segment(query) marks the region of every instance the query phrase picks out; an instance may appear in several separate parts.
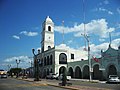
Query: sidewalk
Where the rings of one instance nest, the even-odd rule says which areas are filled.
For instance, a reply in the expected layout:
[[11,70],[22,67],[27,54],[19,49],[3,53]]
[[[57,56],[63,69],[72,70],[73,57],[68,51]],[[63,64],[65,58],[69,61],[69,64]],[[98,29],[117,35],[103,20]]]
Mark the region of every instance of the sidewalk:
[[[60,81],[56,82],[58,83],[54,82],[50,82],[45,79],[41,79],[41,81],[34,81],[34,79],[33,78],[21,79],[23,78],[18,78],[19,80],[23,80],[31,82],[38,83],[42,85],[46,85],[51,86],[58,87],[71,90],[111,90],[109,89],[102,88],[90,87],[85,86],[75,85],[65,86],[61,86],[59,85]],[[97,82],[95,79],[93,82]],[[90,81],[88,80],[82,80],[85,81]],[[73,80],[74,80],[74,79],[73,78]],[[75,78],[75,80],[76,80],[76,79]]]

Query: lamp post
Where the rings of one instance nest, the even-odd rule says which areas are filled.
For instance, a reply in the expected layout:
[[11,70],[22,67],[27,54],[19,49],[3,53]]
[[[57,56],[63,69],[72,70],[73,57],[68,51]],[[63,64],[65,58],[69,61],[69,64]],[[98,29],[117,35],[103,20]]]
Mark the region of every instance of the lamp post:
[[89,81],[93,80],[92,79],[92,75],[91,74],[92,70],[91,66],[90,53],[90,49],[89,40],[89,36],[88,36],[85,34],[80,34],[83,35],[87,42],[88,46],[88,59],[89,71]]
[[10,72],[11,64],[6,65],[8,66],[8,70],[10,76],[11,74]]
[[28,62],[30,63],[30,69],[29,73],[30,75],[28,76],[32,77],[32,67],[33,69],[32,65],[33,67],[33,62],[32,61]]
[[18,76],[18,66],[20,62],[21,61],[16,59],[17,69],[17,74],[16,79]]
[[35,55],[35,49],[32,49],[32,52],[34,56],[34,79],[35,77],[34,81],[39,81],[39,65],[38,62],[39,64],[37,57],[37,55]]
[[11,65],[11,64],[6,65],[8,66],[8,71],[10,71]]
[[30,67],[32,67],[33,63],[32,61],[28,62],[30,63]]

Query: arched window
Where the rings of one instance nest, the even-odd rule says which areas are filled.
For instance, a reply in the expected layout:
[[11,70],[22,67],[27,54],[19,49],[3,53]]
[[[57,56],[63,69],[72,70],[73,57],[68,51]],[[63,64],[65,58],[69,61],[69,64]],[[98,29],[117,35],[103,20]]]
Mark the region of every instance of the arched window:
[[47,56],[47,65],[49,65],[49,56]]
[[67,64],[67,55],[65,53],[61,53],[59,56],[59,64]]
[[48,46],[48,50],[51,49],[51,46]]
[[44,67],[46,64],[46,56],[44,59]]
[[48,26],[48,31],[51,31],[51,26]]
[[41,66],[43,66],[43,57],[41,61]]
[[52,60],[53,58],[52,54],[50,57],[50,65],[52,65],[52,61],[54,60]]

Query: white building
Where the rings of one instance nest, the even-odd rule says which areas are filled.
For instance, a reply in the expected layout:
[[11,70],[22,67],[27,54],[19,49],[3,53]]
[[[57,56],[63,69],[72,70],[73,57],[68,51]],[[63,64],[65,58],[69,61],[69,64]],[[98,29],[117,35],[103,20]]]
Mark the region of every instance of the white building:
[[[71,75],[72,78],[87,79],[89,79],[90,74],[87,55],[86,51],[81,51],[73,49],[68,46],[67,46],[64,44],[58,45],[60,46],[55,46],[54,43],[54,24],[52,20],[48,17],[47,17],[43,23],[42,28],[43,29],[41,35],[42,35],[41,46],[41,53],[39,50],[36,58],[40,61],[39,68],[40,69],[39,73],[42,78],[49,74],[49,73],[53,73],[56,74],[56,73],[60,74],[67,70],[67,74]],[[99,80],[103,79],[107,79],[109,75],[118,75],[120,78],[120,47],[119,45],[118,50],[113,49],[110,44],[109,47],[105,52],[101,51],[101,58],[98,58],[99,61],[96,61],[91,58],[91,63],[92,69],[91,71],[92,75],[92,79],[99,79]]]
[[[72,62],[80,60],[85,60],[87,59],[87,55],[85,55],[86,53],[85,51],[81,52],[78,50],[72,49],[67,46],[64,44],[58,45],[60,46],[55,46],[54,43],[54,24],[52,20],[51,20],[49,16],[48,16],[43,23],[42,27],[42,31],[41,36],[42,36],[41,45],[41,52],[38,52],[37,57],[38,61],[39,59],[41,63],[40,66],[40,76],[43,77],[44,77],[50,73],[55,73],[56,75],[56,73],[60,74],[61,73],[65,70],[66,70],[67,66],[68,66],[68,62]],[[86,56],[86,58],[82,58],[84,57]]]

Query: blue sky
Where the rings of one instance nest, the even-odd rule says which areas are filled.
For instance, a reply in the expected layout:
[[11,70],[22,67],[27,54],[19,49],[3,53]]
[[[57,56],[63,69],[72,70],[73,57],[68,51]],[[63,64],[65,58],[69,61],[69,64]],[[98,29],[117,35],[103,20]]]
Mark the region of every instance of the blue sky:
[[[7,65],[11,63],[12,67],[16,67],[15,59],[21,59],[20,67],[29,67],[30,65],[29,61],[32,60],[32,48],[38,49],[41,45],[40,46],[41,36],[42,24],[46,17],[48,16],[52,19],[55,24],[55,45],[59,46],[62,42],[62,33],[64,29],[65,44],[70,47],[73,48],[81,50],[84,48],[84,39],[82,35],[81,37],[81,33],[84,33],[83,24],[84,21],[83,16],[83,0],[0,0],[0,53],[0,68],[7,69]],[[116,50],[119,44],[120,46],[120,0],[84,0],[85,4],[85,16],[86,32],[90,37],[90,45],[92,49],[91,53],[97,55],[95,56],[99,56],[100,52],[101,49],[106,50],[108,46],[109,42],[109,32],[111,33],[112,41],[112,45]],[[64,26],[62,26],[62,21],[64,21]]]

